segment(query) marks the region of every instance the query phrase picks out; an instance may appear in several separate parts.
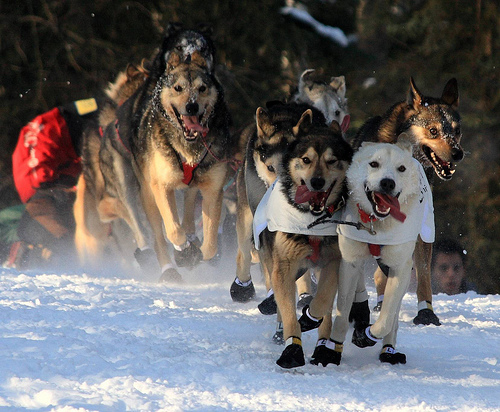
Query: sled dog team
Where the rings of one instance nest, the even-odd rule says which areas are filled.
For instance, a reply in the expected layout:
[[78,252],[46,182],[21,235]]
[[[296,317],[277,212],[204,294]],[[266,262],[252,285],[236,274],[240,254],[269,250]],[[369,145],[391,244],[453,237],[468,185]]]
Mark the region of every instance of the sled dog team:
[[[76,246],[84,267],[98,269],[113,257],[127,270],[141,269],[165,282],[181,282],[177,267],[191,267],[215,257],[225,188],[235,177],[237,198],[237,274],[229,290],[233,301],[246,302],[256,297],[249,266],[259,260],[269,294],[259,307],[262,313],[277,314],[277,328],[273,341],[286,344],[276,364],[286,369],[305,365],[300,333],[318,328],[318,340],[310,362],[317,365],[339,364],[350,320],[355,322],[352,342],[361,348],[381,343],[380,362],[406,363],[406,356],[396,350],[399,310],[414,265],[417,270],[419,310],[414,323],[440,324],[433,311],[430,284],[430,260],[434,231],[432,196],[430,182],[435,174],[444,181],[452,178],[455,163],[463,159],[456,79],[448,81],[440,99],[422,95],[412,78],[406,100],[395,104],[385,114],[368,120],[349,143],[345,137],[350,123],[344,77],[333,77],[329,83],[316,80],[314,70],[306,70],[299,79],[297,92],[286,102],[272,101],[256,109],[255,117],[239,134],[231,133],[231,122],[222,87],[215,76],[215,47],[207,30],[188,30],[177,24],[169,24],[156,57],[138,67],[130,65],[106,91],[107,99],[97,123],[85,130],[82,151],[83,172],[78,182],[75,206]],[[378,264],[375,280],[384,293],[379,318],[371,325],[363,272],[364,262],[373,257]],[[201,194],[202,240],[196,236],[197,195]],[[297,319],[296,294],[304,298],[301,317]],[[334,296],[338,298],[333,324],[332,315]],[[311,278],[318,279],[315,292],[311,292]]]

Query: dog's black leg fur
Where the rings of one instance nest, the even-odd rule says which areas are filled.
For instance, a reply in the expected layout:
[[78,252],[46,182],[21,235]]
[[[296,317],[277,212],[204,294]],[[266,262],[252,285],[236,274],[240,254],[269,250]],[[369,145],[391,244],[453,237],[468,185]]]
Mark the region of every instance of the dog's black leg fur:
[[309,305],[307,305],[302,309],[302,314],[298,321],[301,327],[301,331],[304,332],[314,329],[318,328],[321,324],[323,320],[323,318],[317,319],[312,318],[309,311]]
[[379,358],[380,362],[385,363],[389,363],[393,365],[398,364],[406,364],[406,355],[402,353],[398,352],[397,353],[392,345],[384,345],[384,346],[379,356]]
[[301,339],[296,337],[291,337],[287,339],[287,345],[282,353],[280,357],[276,362],[280,367],[287,369],[303,366],[305,365],[305,359],[304,354],[301,343]]
[[330,364],[340,365],[342,354],[343,344],[330,340],[320,339],[317,344],[313,353],[310,363],[314,365],[318,365],[320,364],[325,367]]

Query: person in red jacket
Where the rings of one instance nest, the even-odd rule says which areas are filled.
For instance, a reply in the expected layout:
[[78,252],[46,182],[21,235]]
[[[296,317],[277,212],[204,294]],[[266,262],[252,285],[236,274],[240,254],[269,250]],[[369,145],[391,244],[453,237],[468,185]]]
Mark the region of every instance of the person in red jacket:
[[23,268],[35,265],[42,266],[62,266],[75,260],[67,258],[74,256],[74,234],[75,224],[72,210],[75,197],[75,186],[81,170],[80,143],[84,128],[89,126],[91,122],[97,125],[98,104],[94,98],[74,102],[53,109],[36,117],[21,129],[17,145],[12,156],[12,162],[14,183],[21,200],[27,206],[20,220],[17,231],[23,247],[22,255],[26,255],[26,249],[32,250],[31,255],[37,255],[38,259],[29,263],[26,256],[18,256],[15,266]]

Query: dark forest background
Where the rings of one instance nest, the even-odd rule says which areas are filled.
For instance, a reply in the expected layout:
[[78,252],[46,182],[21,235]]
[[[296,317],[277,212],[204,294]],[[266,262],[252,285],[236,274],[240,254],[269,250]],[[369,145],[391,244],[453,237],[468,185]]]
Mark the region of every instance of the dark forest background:
[[[19,202],[12,188],[10,157],[21,127],[37,115],[58,105],[97,94],[130,62],[137,63],[153,54],[159,44],[163,30],[170,21],[183,22],[188,28],[203,23],[212,24],[217,51],[217,75],[223,85],[236,128],[252,120],[257,107],[272,99],[285,99],[296,85],[299,74],[308,67],[320,70],[327,76],[345,75],[351,115],[351,136],[369,116],[382,113],[394,103],[405,98],[412,75],[423,94],[439,97],[448,78],[457,77],[459,86],[464,148],[467,154],[451,182],[436,182],[434,195],[438,238],[444,236],[458,239],[468,251],[468,275],[482,293],[500,293],[500,71],[499,50],[500,7],[497,0],[307,0],[301,2],[315,19],[326,25],[337,27],[358,39],[345,48],[316,33],[313,28],[280,13],[285,0],[213,0],[120,1],[116,0],[25,0],[0,3],[0,117],[2,150],[0,154],[0,209]],[[374,79],[372,87],[366,87],[366,79]]]

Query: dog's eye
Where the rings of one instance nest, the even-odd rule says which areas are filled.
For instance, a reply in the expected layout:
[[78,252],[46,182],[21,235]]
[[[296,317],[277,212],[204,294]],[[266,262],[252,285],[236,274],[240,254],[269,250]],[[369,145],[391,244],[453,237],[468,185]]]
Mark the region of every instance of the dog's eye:
[[206,86],[202,85],[204,86],[202,86],[199,88],[199,92],[202,93],[206,91],[207,90]]
[[310,164],[311,162],[311,160],[307,157],[303,157],[302,160],[304,164]]
[[268,171],[272,172],[273,174],[275,171],[275,170],[273,166],[272,165],[268,165],[267,167]]
[[400,172],[404,172],[406,171],[406,167],[404,165],[400,165],[402,166],[399,166],[397,170]]
[[335,113],[336,116],[339,116],[340,114],[340,110],[336,110]]
[[337,163],[338,160],[336,159],[333,159],[326,161],[327,165],[335,165],[333,164]]
[[455,133],[458,137],[461,133],[461,131],[460,127],[458,127],[455,129]]
[[183,49],[181,45],[177,46],[176,45],[176,50],[181,51],[183,50],[181,49]]
[[378,168],[380,166],[378,162],[377,161],[373,161],[368,164],[373,168]]
[[183,88],[180,86],[178,85],[174,87],[174,89],[175,91],[180,93],[181,91],[182,93]]
[[433,127],[434,128],[429,129],[429,130],[431,134],[431,135],[436,136],[438,134],[438,130],[437,129]]

